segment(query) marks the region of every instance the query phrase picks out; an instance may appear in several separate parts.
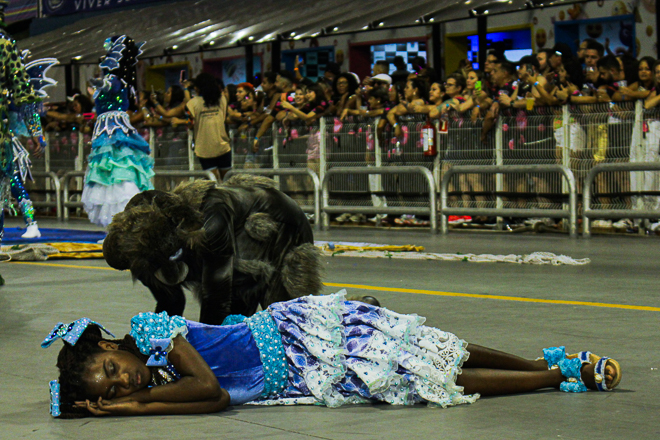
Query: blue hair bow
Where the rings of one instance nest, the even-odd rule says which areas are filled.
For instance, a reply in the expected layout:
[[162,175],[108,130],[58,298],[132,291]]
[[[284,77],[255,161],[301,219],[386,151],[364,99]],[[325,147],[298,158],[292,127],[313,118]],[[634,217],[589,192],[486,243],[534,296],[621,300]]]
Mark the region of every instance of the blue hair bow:
[[101,325],[96,322],[91,320],[88,318],[82,318],[68,324],[60,323],[56,324],[54,328],[41,344],[41,348],[47,348],[56,340],[60,338],[64,341],[72,345],[75,345],[81,335],[90,324],[96,325],[103,331],[114,338],[116,336],[110,332]]

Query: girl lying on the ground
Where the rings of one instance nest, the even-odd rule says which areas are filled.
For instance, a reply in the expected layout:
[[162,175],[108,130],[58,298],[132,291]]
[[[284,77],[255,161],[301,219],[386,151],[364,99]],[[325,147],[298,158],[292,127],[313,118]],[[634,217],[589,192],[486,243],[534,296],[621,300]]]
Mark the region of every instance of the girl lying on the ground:
[[480,395],[498,395],[527,392],[552,387],[571,392],[611,389],[618,385],[622,374],[618,362],[608,358],[600,358],[588,352],[567,356],[563,347],[543,349],[544,358],[531,360],[467,343],[450,333],[422,325],[426,318],[415,315],[404,315],[361,302],[345,301],[344,292],[335,295],[305,297],[275,304],[249,318],[231,315],[222,326],[210,326],[165,314],[143,313],[132,318],[132,332],[121,340],[102,339],[100,325],[86,318],[67,324],[58,324],[42,344],[45,348],[61,337],[65,343],[58,357],[59,381],[51,381],[51,415],[67,418],[88,416],[209,413],[219,411],[230,405],[321,404],[329,407],[378,401],[401,405],[426,402],[430,405],[446,407],[476,401]]

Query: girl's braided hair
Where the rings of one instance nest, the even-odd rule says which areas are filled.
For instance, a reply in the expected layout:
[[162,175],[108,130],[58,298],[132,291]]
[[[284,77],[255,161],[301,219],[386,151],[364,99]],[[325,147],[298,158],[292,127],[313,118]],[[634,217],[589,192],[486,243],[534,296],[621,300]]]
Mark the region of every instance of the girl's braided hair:
[[91,415],[86,408],[74,408],[75,401],[83,401],[88,398],[84,377],[90,362],[94,356],[105,351],[97,344],[101,341],[106,341],[118,344],[120,350],[124,350],[133,354],[146,363],[148,356],[143,355],[139,350],[133,338],[129,335],[117,340],[106,339],[102,337],[100,328],[96,325],[89,325],[82,334],[74,346],[66,342],[58,355],[57,366],[60,372],[59,378],[60,388],[60,408],[61,414],[58,418],[77,418],[86,417]]

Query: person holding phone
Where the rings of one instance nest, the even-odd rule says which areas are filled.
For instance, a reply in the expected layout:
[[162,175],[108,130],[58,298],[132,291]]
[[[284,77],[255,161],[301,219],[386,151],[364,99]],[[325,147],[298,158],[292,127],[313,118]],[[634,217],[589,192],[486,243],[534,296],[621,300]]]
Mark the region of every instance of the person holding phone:
[[275,120],[281,121],[286,115],[286,110],[283,109],[282,102],[293,102],[295,94],[295,90],[294,86],[295,80],[295,75],[287,70],[282,70],[277,75],[275,85],[276,92],[274,93],[270,104],[266,111],[268,115],[263,121],[255,136],[252,150],[255,154],[259,152],[259,142],[261,138],[270,128]]

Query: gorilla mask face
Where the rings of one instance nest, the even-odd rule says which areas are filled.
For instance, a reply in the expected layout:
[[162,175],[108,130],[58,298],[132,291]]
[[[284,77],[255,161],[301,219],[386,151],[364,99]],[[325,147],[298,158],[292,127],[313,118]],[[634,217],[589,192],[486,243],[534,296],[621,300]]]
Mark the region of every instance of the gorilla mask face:
[[187,264],[179,259],[183,256],[183,248],[180,248],[175,254],[169,257],[169,261],[155,271],[154,276],[161,282],[168,285],[177,285],[184,282],[189,272],[189,268]]

